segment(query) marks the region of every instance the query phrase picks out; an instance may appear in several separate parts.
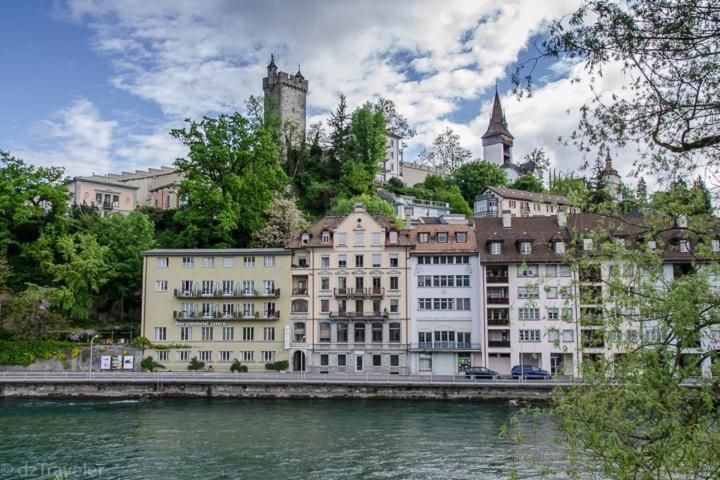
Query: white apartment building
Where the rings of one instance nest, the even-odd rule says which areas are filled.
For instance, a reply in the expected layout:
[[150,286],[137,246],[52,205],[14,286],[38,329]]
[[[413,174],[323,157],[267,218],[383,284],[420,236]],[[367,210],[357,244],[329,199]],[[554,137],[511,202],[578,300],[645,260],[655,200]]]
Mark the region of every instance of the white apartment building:
[[513,217],[542,216],[552,216],[562,213],[568,214],[577,213],[577,208],[571,204],[565,196],[545,193],[539,193],[503,187],[488,187],[485,191],[475,196],[474,205],[474,213],[476,217],[498,217],[505,212],[509,212]]
[[411,374],[455,375],[464,371],[467,366],[484,365],[482,353],[483,348],[478,281],[478,270],[477,244],[473,228],[464,217],[459,216],[440,217],[440,224],[418,225],[412,232],[415,247],[410,256],[410,327],[409,362]]

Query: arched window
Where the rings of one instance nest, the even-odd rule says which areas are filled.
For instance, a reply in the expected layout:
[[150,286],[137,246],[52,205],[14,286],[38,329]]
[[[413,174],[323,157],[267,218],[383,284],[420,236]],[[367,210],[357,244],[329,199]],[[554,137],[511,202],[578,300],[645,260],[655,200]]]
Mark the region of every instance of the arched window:
[[291,308],[292,313],[308,313],[308,301],[304,299],[297,299],[292,301]]

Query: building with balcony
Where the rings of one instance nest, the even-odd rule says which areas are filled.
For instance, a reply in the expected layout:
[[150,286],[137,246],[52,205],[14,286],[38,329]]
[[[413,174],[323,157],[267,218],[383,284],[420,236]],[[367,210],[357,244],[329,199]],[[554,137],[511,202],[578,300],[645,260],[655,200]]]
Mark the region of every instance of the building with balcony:
[[480,309],[483,317],[484,361],[486,366],[506,376],[514,365],[535,365],[559,375],[576,375],[578,371],[578,343],[577,308],[574,300],[575,274],[568,264],[563,263],[563,257],[571,237],[565,215],[528,217],[513,217],[509,212],[500,217],[476,218],[474,222],[480,263],[478,282],[482,305]]
[[415,374],[453,375],[463,372],[466,367],[484,365],[482,331],[480,309],[480,290],[478,286],[478,268],[477,243],[474,229],[464,217],[449,216],[441,217],[438,224],[419,225],[413,229],[412,236],[415,246],[410,255],[410,330],[409,357],[410,373]]
[[91,176],[79,176],[66,180],[65,184],[71,194],[70,205],[79,205],[92,206],[98,208],[101,214],[117,213],[128,214],[135,209],[137,202],[137,193],[138,187],[101,176],[95,175]]
[[559,213],[571,214],[577,212],[577,208],[571,204],[565,196],[551,194],[531,192],[503,187],[488,187],[485,191],[475,196],[474,207],[474,213],[476,217],[500,217],[503,212],[508,212],[514,217],[541,216],[553,216]]
[[191,358],[196,357],[217,371],[229,371],[230,364],[237,359],[251,370],[265,370],[265,364],[288,359],[290,332],[291,286],[290,273],[291,251],[284,249],[158,249],[143,252],[142,335],[161,348],[149,351],[155,360],[172,370],[185,370]]
[[412,244],[408,231],[396,229],[392,219],[369,214],[361,203],[350,214],[343,216],[327,216],[319,220],[308,230],[300,233],[289,245],[293,252],[291,279],[291,365],[294,371],[305,370],[314,372],[385,373],[407,373],[408,314],[407,305],[408,257]]

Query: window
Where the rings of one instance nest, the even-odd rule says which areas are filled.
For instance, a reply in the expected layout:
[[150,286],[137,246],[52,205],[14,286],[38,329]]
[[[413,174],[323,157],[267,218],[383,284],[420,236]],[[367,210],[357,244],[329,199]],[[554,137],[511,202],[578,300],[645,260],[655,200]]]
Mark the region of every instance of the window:
[[573,309],[570,307],[564,307],[562,310],[562,320],[566,322],[572,321],[573,319]]
[[437,235],[437,239],[438,243],[447,243],[448,241],[448,233],[446,232],[438,232]]
[[355,267],[358,268],[362,268],[364,263],[364,256],[362,255],[355,255]]
[[248,256],[244,256],[246,257],[243,257],[243,266],[247,268],[253,268],[255,265],[255,257]]
[[427,232],[422,232],[418,233],[418,242],[421,243],[428,243],[429,241],[429,233]]
[[546,298],[549,299],[557,299],[558,297],[558,287],[554,286],[550,286],[552,287],[546,287]]
[[373,322],[371,326],[371,341],[374,343],[381,343],[383,335],[383,327],[382,323],[378,322]]
[[319,341],[323,343],[330,342],[331,332],[331,327],[329,322],[321,322],[319,325]]
[[243,327],[243,341],[253,341],[254,339],[254,327]]
[[183,257],[182,260],[182,266],[185,268],[192,268],[193,266],[193,258],[191,257]]
[[158,257],[156,260],[156,264],[157,268],[167,268],[169,265],[169,257]]
[[355,232],[354,237],[354,246],[363,246],[364,244],[364,233],[362,232]]
[[381,254],[373,254],[372,257],[372,266],[375,268],[379,268],[381,265]]
[[397,254],[391,254],[390,257],[390,267],[393,268],[397,268],[399,265],[399,255]]
[[301,268],[307,268],[308,266],[307,256],[305,255],[298,255],[297,259],[298,267]]
[[532,321],[540,319],[540,313],[539,308],[518,308],[519,316],[519,320],[524,321]]
[[381,355],[375,354],[376,355],[372,355],[372,363],[373,367],[381,367],[382,365],[382,359]]
[[555,244],[555,253],[558,254],[564,254],[565,252],[565,243],[562,241],[556,241]]
[[551,321],[554,321],[559,320],[559,309],[554,307],[547,309],[547,319]]
[[223,267],[226,268],[233,268],[235,265],[235,258],[233,257],[223,257]]
[[321,284],[320,289],[323,290],[329,290],[330,288],[330,278],[328,277],[321,277]]
[[325,269],[331,268],[330,267],[330,256],[328,255],[325,255],[321,256],[320,268]]
[[520,342],[540,342],[540,330],[519,330],[519,338]]
[[391,276],[390,279],[390,287],[389,285],[390,290],[398,290],[399,288],[399,277],[395,276]]
[[547,333],[547,338],[548,342],[553,343],[558,343],[560,339],[560,333],[558,330],[554,329],[550,329]]
[[156,356],[157,361],[161,362],[165,362],[169,361],[169,351],[165,350],[161,350],[156,352],[157,358]]
[[528,287],[518,287],[518,298],[523,299],[539,299],[539,288],[536,286],[530,286]]
[[588,238],[584,238],[586,239],[583,239],[583,250],[588,251],[592,251],[593,249],[593,239]]
[[232,352],[230,351],[220,351],[219,354],[219,360],[222,362],[230,362],[231,360]]
[[339,254],[338,257],[338,268],[346,268],[347,266],[347,255],[343,254]]
[[389,323],[389,343],[400,343],[401,339],[401,328],[400,323]]
[[377,246],[381,246],[382,244],[382,236],[383,238],[382,232],[374,232],[376,233],[372,233],[372,245]]
[[186,350],[176,351],[176,357],[178,362],[189,362],[190,358],[190,351]]
[[560,276],[563,277],[569,277],[571,276],[571,272],[570,265],[564,264],[560,266]]
[[301,238],[301,244],[304,245],[308,244],[309,243],[310,235],[307,233],[302,233]]
[[202,362],[211,362],[212,360],[212,351],[199,351],[199,360]]
[[365,341],[365,324],[363,323],[355,323],[354,326],[354,342],[357,343],[364,343]]
[[210,257],[208,256],[209,257],[204,257],[203,262],[204,269],[205,268],[214,268],[214,257]]
[[263,362],[267,363],[271,363],[275,361],[275,351],[262,351],[261,353],[263,361]]
[[527,241],[521,241],[519,244],[519,250],[520,254],[527,255],[532,253],[532,246],[531,242]]
[[268,268],[272,268],[275,267],[276,262],[275,261],[275,256],[269,256],[264,256],[264,267]]
[[181,327],[180,330],[180,340],[183,341],[192,341],[192,327]]
[[340,367],[345,367],[346,365],[346,355],[344,354],[338,354],[337,357],[337,366]]
[[562,341],[567,343],[575,341],[574,340],[574,331],[572,330],[563,330],[562,333]]
[[158,292],[166,292],[168,288],[168,281],[166,280],[157,280],[155,283],[155,291]]
[[679,248],[680,252],[685,253],[689,253],[690,251],[690,242],[687,240],[680,240],[679,243]]
[[390,231],[389,234],[389,243],[394,244],[396,244],[398,241],[398,232],[394,231]]
[[657,248],[657,242],[653,240],[647,242],[647,246],[649,250],[656,250]]
[[558,266],[554,264],[550,264],[546,266],[546,276],[551,277],[556,277],[557,275],[558,270]]
[[263,330],[263,340],[266,341],[275,341],[275,327],[264,327]]
[[390,313],[399,313],[399,300],[395,299],[391,299],[390,302]]
[[252,351],[241,351],[240,354],[241,361],[246,362],[254,362],[254,352]]
[[325,244],[329,244],[330,242],[330,233],[327,231],[323,231],[321,234],[321,243]]
[[165,341],[167,337],[167,331],[166,327],[155,327],[154,332],[155,333],[154,340],[157,341]]
[[213,332],[214,328],[212,327],[201,327],[201,335],[202,341],[213,341]]
[[395,354],[391,355],[390,356],[390,367],[399,367],[399,355]]
[[432,369],[432,355],[430,354],[425,353],[419,355],[419,370],[424,371],[431,371]]
[[253,295],[255,292],[254,285],[254,281],[250,280],[243,280],[243,284],[242,293],[244,295]]
[[327,299],[322,299],[321,301],[320,308],[320,312],[323,313],[329,313],[330,309],[329,304],[329,300]]
[[296,322],[294,325],[294,334],[293,332],[295,342],[301,342],[299,343],[305,342],[305,323],[303,322]]
[[467,241],[467,232],[456,232],[456,242],[459,243],[466,243]]
[[320,366],[329,366],[329,355],[327,354],[321,354],[320,357]]
[[539,271],[538,265],[534,264],[528,265],[517,265],[517,273],[518,277],[524,278],[537,277],[538,275],[538,269]]
[[493,255],[500,255],[502,252],[502,243],[500,242],[490,242],[490,254]]
[[337,343],[347,343],[348,339],[348,324],[344,322],[341,322],[337,324],[337,331],[336,333],[337,337]]
[[713,253],[717,253],[720,252],[720,240],[716,239],[712,239],[714,240],[711,240],[711,250]]
[[347,244],[347,233],[341,232],[337,234],[337,244],[340,246],[346,246]]
[[274,295],[276,291],[275,289],[275,285],[274,280],[263,280],[263,293],[266,295]]
[[234,341],[234,327],[222,327],[222,340],[225,341]]

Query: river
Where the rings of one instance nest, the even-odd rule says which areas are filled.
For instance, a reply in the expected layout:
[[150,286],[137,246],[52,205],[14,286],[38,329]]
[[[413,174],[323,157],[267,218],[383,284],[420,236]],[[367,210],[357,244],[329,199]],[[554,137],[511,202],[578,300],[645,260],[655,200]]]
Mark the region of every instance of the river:
[[21,401],[0,401],[0,479],[32,478],[153,480],[168,479],[491,479],[508,478],[513,470],[521,478],[537,478],[537,467],[525,457],[538,454],[547,464],[560,461],[562,456],[552,441],[555,431],[550,421],[532,422],[525,418],[512,430],[524,436],[522,441],[499,436],[502,427],[519,410],[505,402],[420,402],[364,400],[278,400]]

